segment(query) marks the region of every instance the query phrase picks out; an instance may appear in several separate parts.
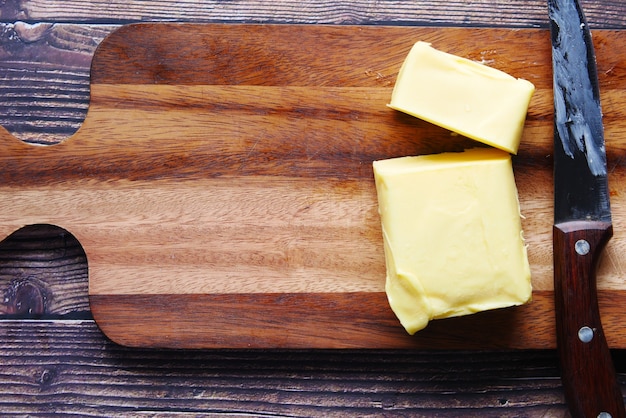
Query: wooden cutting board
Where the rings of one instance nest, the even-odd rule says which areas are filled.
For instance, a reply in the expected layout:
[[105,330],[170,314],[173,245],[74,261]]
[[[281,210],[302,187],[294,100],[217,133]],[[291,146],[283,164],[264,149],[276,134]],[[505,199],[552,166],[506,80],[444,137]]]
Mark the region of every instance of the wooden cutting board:
[[[190,348],[554,348],[551,249],[552,201],[552,107],[550,42],[548,30],[269,25],[161,24],[127,25],[108,37],[97,50],[92,63],[90,108],[83,126],[72,138],[52,147],[30,146],[0,131],[0,233],[3,238],[24,225],[39,223],[60,225],[78,238],[88,256],[90,301],[95,320],[110,339],[128,346]],[[520,151],[514,163],[533,278],[534,298],[529,305],[433,322],[425,330],[408,337],[386,302],[384,256],[371,163],[376,159],[467,149],[476,143],[386,107],[399,69],[412,44],[419,40],[431,42],[436,48],[481,62],[533,82],[537,89],[532,99]],[[626,34],[614,31],[595,31],[606,132],[615,233],[599,269],[599,295],[605,331],[611,347],[626,348],[626,263],[623,256],[626,243],[626,65]]]

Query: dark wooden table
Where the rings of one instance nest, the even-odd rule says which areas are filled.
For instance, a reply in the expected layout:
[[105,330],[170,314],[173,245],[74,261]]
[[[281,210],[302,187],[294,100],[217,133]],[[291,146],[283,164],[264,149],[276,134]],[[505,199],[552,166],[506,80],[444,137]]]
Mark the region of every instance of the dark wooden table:
[[[555,351],[511,351],[489,352],[463,351],[159,351],[122,348],[105,339],[93,321],[89,309],[87,260],[78,242],[61,228],[47,225],[23,228],[0,244],[0,415],[35,416],[67,415],[84,416],[202,416],[222,414],[233,416],[516,416],[567,416]],[[36,144],[55,144],[76,132],[85,116],[89,99],[89,65],[95,48],[106,35],[123,24],[139,21],[162,21],[410,25],[528,27],[548,27],[544,0],[412,1],[223,1],[174,3],[158,1],[9,1],[0,2],[0,125],[24,141]],[[626,4],[620,1],[583,0],[591,28],[626,29]],[[626,352],[614,351],[621,387],[626,391]]]

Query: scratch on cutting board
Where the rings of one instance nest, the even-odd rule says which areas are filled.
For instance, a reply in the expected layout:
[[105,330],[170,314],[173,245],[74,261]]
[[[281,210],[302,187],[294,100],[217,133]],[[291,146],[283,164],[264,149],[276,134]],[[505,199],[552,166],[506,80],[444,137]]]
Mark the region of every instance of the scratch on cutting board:
[[489,58],[485,58],[489,56],[494,56],[497,54],[497,50],[493,49],[494,50],[482,51],[480,53],[481,59],[475,62],[481,63],[480,64],[489,66],[495,64],[495,59]]
[[315,152],[311,154],[310,155],[307,148],[307,157],[306,161],[310,161],[314,159],[319,153],[320,155],[321,150],[315,150]]
[[259,137],[258,136],[255,140],[254,144],[250,147],[246,155],[243,159],[240,166],[239,165],[238,171],[242,171],[253,152],[260,141]]
[[617,256],[615,252],[610,249],[607,251],[605,251],[606,260],[604,261],[606,262],[610,265],[612,270],[615,271],[617,276],[623,276],[624,270],[620,261],[621,257]]

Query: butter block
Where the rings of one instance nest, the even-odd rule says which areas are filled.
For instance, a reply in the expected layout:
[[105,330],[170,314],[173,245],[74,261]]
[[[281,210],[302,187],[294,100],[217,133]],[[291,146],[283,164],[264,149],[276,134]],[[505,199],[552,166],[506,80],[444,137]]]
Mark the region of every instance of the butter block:
[[529,81],[515,78],[500,70],[463,58],[434,49],[427,43],[419,41],[414,45],[402,65],[394,87],[389,107],[401,111],[465,136],[513,154],[517,153],[530,100],[535,90],[534,85]]
[[373,165],[381,219],[386,263],[386,292],[390,306],[408,333],[412,334],[424,328],[431,319],[453,317],[488,310],[524,304],[531,299],[532,289],[526,247],[523,239],[520,210],[510,154],[494,148],[478,148],[459,153],[446,153],[375,161]]

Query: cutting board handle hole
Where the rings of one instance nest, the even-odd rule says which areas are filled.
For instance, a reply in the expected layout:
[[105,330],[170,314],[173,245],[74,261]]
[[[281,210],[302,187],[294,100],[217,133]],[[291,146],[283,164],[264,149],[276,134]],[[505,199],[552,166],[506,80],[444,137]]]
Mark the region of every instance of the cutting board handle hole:
[[[48,224],[32,224],[18,229],[0,242],[0,318],[23,319],[90,319],[91,315],[89,308],[87,258],[83,247],[71,233],[60,227]],[[15,268],[16,265],[24,265],[20,268]]]
[[[45,146],[56,145],[72,137],[82,125],[87,114],[87,105],[85,108],[69,109],[63,111],[55,110],[53,104],[48,108],[40,109],[40,112],[54,114],[55,120],[49,122],[51,126],[42,126],[32,121],[42,118],[29,114],[37,112],[29,107],[25,108],[26,115],[20,116],[9,116],[3,126],[0,126],[0,131],[4,130],[6,132],[0,132],[0,138],[8,136],[31,145],[43,145]],[[0,103],[0,115],[11,115],[12,112],[5,107],[4,103]],[[1,70],[0,77],[2,77]]]
[[[57,144],[67,139],[77,132],[86,117],[89,104],[90,90],[90,67],[96,48],[111,30],[95,29],[89,32],[90,42],[84,42],[85,34],[81,29],[77,30],[67,25],[60,25],[49,23],[35,23],[17,22],[6,26],[4,37],[13,41],[2,45],[14,59],[7,60],[0,68],[0,77],[3,81],[3,85],[12,89],[11,94],[3,94],[0,98],[0,115],[2,115],[2,127],[14,137],[27,143],[39,145],[50,145]],[[80,51],[76,50],[76,45],[81,45]],[[0,139],[4,133],[0,128]]]

